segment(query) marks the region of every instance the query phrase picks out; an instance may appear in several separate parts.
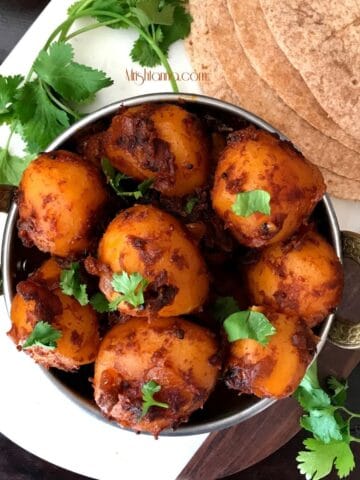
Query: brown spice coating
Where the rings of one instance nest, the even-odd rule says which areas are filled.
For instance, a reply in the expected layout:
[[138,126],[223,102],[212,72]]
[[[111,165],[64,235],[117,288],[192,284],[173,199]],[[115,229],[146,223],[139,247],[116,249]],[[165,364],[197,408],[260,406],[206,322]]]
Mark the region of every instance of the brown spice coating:
[[[319,169],[308,161],[288,143],[269,133],[251,126],[230,135],[228,145],[223,152],[219,161],[215,175],[215,180],[212,196],[213,207],[239,242],[250,247],[260,247],[283,240],[291,236],[306,220],[325,191],[325,185]],[[231,209],[238,193],[260,189],[267,191],[271,197],[270,205],[272,214],[266,215],[258,212],[246,217],[237,216]]]
[[[202,407],[215,385],[220,369],[219,347],[214,335],[204,328],[180,318],[156,318],[150,325],[146,318],[133,318],[126,323],[112,327],[102,342],[95,365],[94,387],[95,393],[95,400],[102,411],[107,417],[116,421],[122,426],[138,431],[145,431],[157,436],[163,429],[176,427],[180,423],[187,421],[192,412]],[[152,380],[160,384],[161,390],[153,396],[158,401],[167,403],[170,408],[151,407],[146,415],[142,417],[142,385]]]

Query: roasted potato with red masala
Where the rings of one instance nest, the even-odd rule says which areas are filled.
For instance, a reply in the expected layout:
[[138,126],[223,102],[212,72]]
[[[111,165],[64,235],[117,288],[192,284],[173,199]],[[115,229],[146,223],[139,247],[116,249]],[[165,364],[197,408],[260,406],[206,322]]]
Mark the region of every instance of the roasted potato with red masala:
[[24,172],[19,186],[18,197],[19,216],[18,227],[19,236],[27,247],[34,245],[40,250],[61,257],[75,256],[90,248],[94,240],[94,230],[97,226],[107,200],[107,193],[100,173],[92,164],[87,163],[75,154],[62,150],[42,154],[28,166]]
[[[180,318],[158,318],[149,324],[147,318],[133,318],[123,324],[118,324],[109,331],[103,340],[95,364],[94,387],[96,402],[104,414],[124,427],[139,431],[149,432],[157,436],[163,429],[175,427],[180,423],[187,421],[191,413],[203,406],[214,387],[220,370],[219,346],[214,334],[204,328]],[[153,397],[157,402],[167,404],[168,408],[151,405],[145,415],[143,408],[143,387],[149,382],[153,382],[160,387]]]
[[261,307],[252,307],[257,311],[263,313],[276,329],[276,333],[270,337],[268,344],[264,345],[252,339],[241,339],[229,344],[229,355],[225,365],[225,382],[228,387],[247,394],[254,394],[260,398],[264,397],[281,398],[291,395],[296,389],[304,375],[314,355],[317,338],[307,326],[299,317],[276,313],[267,308]]
[[73,298],[63,294],[59,287],[60,268],[54,259],[49,259],[40,268],[25,281],[21,282],[17,285],[17,293],[12,301],[11,314],[12,327],[8,334],[20,348],[32,332],[38,322],[42,321],[49,323],[52,327],[60,332],[61,336],[57,341],[55,350],[37,344],[24,350],[38,363],[48,368],[54,367],[63,370],[69,371],[76,370],[79,366],[94,362],[99,347],[98,318],[94,310],[89,306],[82,306]]
[[183,196],[189,194],[206,183],[209,171],[209,151],[208,140],[197,117],[178,106],[169,104],[146,104],[140,106],[123,109],[118,115],[113,118],[104,142],[105,152],[109,160],[115,168],[137,180],[154,179],[153,188],[168,196]]
[[140,273],[149,283],[144,292],[144,304],[136,308],[126,302],[121,302],[118,307],[120,312],[137,316],[151,316],[155,314],[162,316],[172,316],[191,313],[200,309],[208,295],[209,283],[208,275],[205,263],[198,248],[194,244],[185,228],[174,217],[151,205],[136,205],[121,212],[110,224],[106,230],[99,244],[97,265],[94,270],[88,258],[86,265],[89,272],[101,275],[99,287],[109,301],[115,300],[119,295],[114,289],[111,283],[114,273],[126,272],[129,274]]
[[[289,237],[303,224],[325,192],[325,186],[321,173],[317,167],[309,162],[287,142],[282,141],[276,136],[264,131],[250,127],[231,134],[229,143],[221,155],[216,171],[212,197],[213,207],[239,242],[250,247],[260,247],[280,241]],[[257,211],[247,216],[240,216],[233,211],[237,195],[256,190],[263,190],[270,195],[270,215]]]
[[310,230],[305,233],[294,236],[290,241],[272,245],[263,250],[257,262],[248,266],[246,275],[249,292],[252,302],[259,305],[267,305],[277,311],[296,315],[302,317],[311,328],[322,321],[340,303],[343,286],[343,274],[340,262],[333,248],[315,231]]

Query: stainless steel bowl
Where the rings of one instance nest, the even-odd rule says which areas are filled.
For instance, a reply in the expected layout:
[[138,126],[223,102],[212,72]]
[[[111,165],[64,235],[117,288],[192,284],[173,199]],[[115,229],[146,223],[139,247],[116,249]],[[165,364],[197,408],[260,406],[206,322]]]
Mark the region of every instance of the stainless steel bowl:
[[[285,139],[283,135],[263,120],[241,108],[216,99],[200,95],[165,93],[139,96],[117,102],[103,108],[87,116],[72,126],[62,134],[48,147],[47,151],[66,147],[73,136],[93,123],[111,117],[123,106],[129,107],[145,103],[161,103],[166,102],[179,103],[195,110],[208,110],[211,114],[222,118],[254,125],[270,132],[275,132]],[[255,397],[246,395],[238,395],[220,385],[207,402],[203,411],[194,412],[188,423],[181,426],[176,431],[165,431],[161,435],[183,435],[198,434],[226,428],[239,423],[259,413],[275,402],[271,399],[259,399]],[[8,312],[15,292],[16,283],[32,270],[31,262],[35,263],[33,267],[39,264],[39,253],[34,249],[30,250],[23,247],[17,237],[16,223],[18,216],[18,210],[16,205],[13,201],[9,211],[2,244],[2,257],[3,289]],[[68,374],[60,372],[48,371],[39,366],[39,382],[42,374],[48,375],[60,391],[82,406],[90,413],[107,422],[90,398],[89,390],[84,393],[82,381],[78,374]],[[339,258],[342,259],[340,233],[336,216],[329,197],[325,195],[317,207],[315,213],[315,219],[321,231],[332,244]],[[323,347],[335,315],[331,314],[322,324],[318,333],[321,338],[317,348],[317,354]],[[89,373],[86,369],[84,375],[87,381]]]

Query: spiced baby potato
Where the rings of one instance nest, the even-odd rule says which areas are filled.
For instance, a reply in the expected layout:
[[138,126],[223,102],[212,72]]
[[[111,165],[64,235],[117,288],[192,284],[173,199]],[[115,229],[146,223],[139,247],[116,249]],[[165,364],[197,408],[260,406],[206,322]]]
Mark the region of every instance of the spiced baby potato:
[[313,327],[324,320],[326,316],[334,310],[341,300],[343,285],[343,271],[339,260],[332,246],[314,230],[310,230],[303,234],[296,235],[289,241],[269,246],[263,250],[256,263],[249,265],[246,272],[247,283],[251,299],[255,304],[268,305],[277,311],[297,315],[303,318],[309,326]]
[[298,317],[275,312],[265,307],[253,307],[254,310],[262,312],[276,329],[276,332],[270,339],[267,345],[263,345],[255,340],[251,339],[241,339],[229,344],[229,355],[225,365],[225,382],[228,387],[242,393],[253,394],[259,397],[283,398],[292,394],[300,383],[314,355],[317,338],[306,324]]
[[98,260],[100,264],[100,280],[99,287],[109,301],[114,300],[119,294],[114,291],[111,282],[114,273],[140,273],[149,283],[145,290],[145,302],[142,306],[135,308],[126,302],[120,302],[119,311],[130,315],[151,316],[155,313],[160,316],[172,316],[190,313],[199,310],[207,298],[209,286],[209,281],[206,265],[199,250],[192,240],[189,234],[179,221],[169,214],[151,205],[136,205],[121,212],[108,226],[99,244],[98,253]]
[[29,336],[38,322],[43,321],[48,323],[62,334],[58,341],[55,350],[40,346],[31,346],[24,350],[38,363],[47,368],[53,367],[67,371],[76,370],[79,366],[94,362],[100,343],[98,329],[98,318],[94,310],[89,306],[82,306],[73,298],[63,294],[59,287],[60,268],[54,259],[49,259],[42,266],[25,281],[21,282],[17,285],[17,293],[13,300],[10,314],[12,326],[8,334],[20,348]]
[[[104,414],[124,427],[151,433],[156,436],[164,429],[174,427],[183,422],[187,421],[191,413],[203,406],[214,387],[220,370],[219,346],[214,334],[205,328],[178,317],[156,318],[150,324],[146,318],[134,317],[125,323],[117,325],[110,330],[102,341],[95,363],[94,388],[96,402]],[[151,381],[160,386],[160,390],[153,395],[156,401],[167,404],[168,408],[151,406],[146,414],[142,415],[143,396],[142,391],[143,386]]]
[[34,245],[40,250],[60,257],[77,256],[92,246],[94,239],[94,232],[107,200],[107,193],[100,173],[93,164],[88,163],[76,154],[62,150],[47,153],[43,153],[27,167],[23,174],[19,187],[18,198],[19,215],[18,228],[19,236],[27,247]]
[[154,179],[153,188],[168,196],[183,196],[189,194],[206,183],[209,171],[209,151],[208,140],[198,118],[177,105],[167,104],[145,104],[140,106],[123,109],[120,113],[113,118],[105,139],[105,152],[109,160],[115,168],[137,180]]
[[[303,224],[325,192],[325,185],[320,170],[308,161],[288,143],[269,133],[252,127],[232,133],[227,146],[221,156],[216,170],[212,198],[213,207],[239,242],[250,247],[262,247],[288,238]],[[258,212],[252,214],[246,217],[237,215],[232,209],[238,194],[255,190],[264,190],[270,194],[270,215]]]

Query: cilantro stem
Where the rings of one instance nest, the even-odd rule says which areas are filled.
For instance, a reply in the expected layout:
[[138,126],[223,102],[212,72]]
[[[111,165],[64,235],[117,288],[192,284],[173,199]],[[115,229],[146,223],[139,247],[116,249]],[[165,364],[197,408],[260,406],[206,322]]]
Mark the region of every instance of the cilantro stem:
[[360,438],[355,437],[351,436],[350,439],[351,442],[355,442],[360,443]]
[[116,19],[113,19],[108,21],[100,23],[94,23],[90,25],[86,26],[75,31],[68,35],[65,39],[65,41],[67,41],[83,33],[99,28],[103,26],[108,26],[116,23],[120,20]]
[[339,408],[346,412],[351,418],[360,418],[360,413],[358,414],[353,412],[349,410],[345,407],[343,406],[339,406],[341,407],[337,407]]
[[53,95],[49,87],[44,83],[39,80],[40,83],[42,87],[45,91],[48,96],[52,101],[54,103],[60,108],[72,116],[77,120],[78,120],[82,117],[79,114],[63,103],[57,98]]

